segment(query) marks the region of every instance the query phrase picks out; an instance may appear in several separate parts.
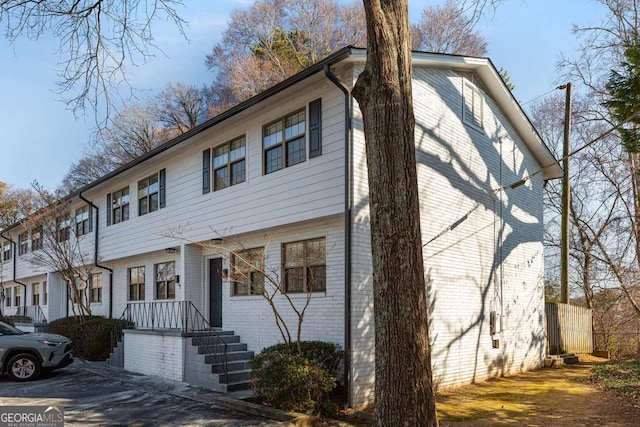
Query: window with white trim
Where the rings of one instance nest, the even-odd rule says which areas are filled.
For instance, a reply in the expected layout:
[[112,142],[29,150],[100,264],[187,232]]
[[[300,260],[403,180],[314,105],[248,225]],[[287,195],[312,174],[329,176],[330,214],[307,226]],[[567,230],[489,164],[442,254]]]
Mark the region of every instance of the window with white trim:
[[43,305],[47,305],[48,303],[48,285],[47,281],[43,281]]
[[326,238],[317,238],[298,242],[285,243],[282,248],[284,287],[286,293],[301,293],[326,291]]
[[28,252],[29,244],[29,239],[28,232],[26,231],[18,235],[18,254],[20,255],[24,255]]
[[102,278],[102,273],[93,273],[90,279],[90,303],[98,303],[102,302],[102,285],[103,287]]
[[164,263],[155,264],[155,272],[156,276],[155,280],[156,288],[156,299],[175,299],[175,262],[166,262]]
[[251,295],[264,295],[264,247],[256,248],[242,250],[235,253],[232,259],[233,268],[232,285],[232,296]]
[[11,307],[12,303],[12,288],[8,287],[4,289],[5,296],[4,294],[6,307]]
[[263,127],[263,162],[264,174],[268,174],[275,171],[306,161],[306,145],[305,141],[306,121],[306,111],[304,108],[268,124]]
[[140,301],[145,300],[145,266],[140,266],[138,267],[133,267],[128,269],[129,285],[129,301]]
[[75,230],[76,236],[81,236],[87,234],[92,231],[91,223],[91,219],[90,206],[86,204],[86,206],[76,209],[75,214]]
[[67,218],[58,221],[58,231],[57,229],[58,234],[57,239],[58,237],[58,242],[63,242],[68,240],[70,236],[71,220]]
[[129,218],[129,206],[130,202],[129,191],[129,187],[127,187],[112,193],[111,198],[111,206],[108,208],[110,209],[111,221],[113,224],[117,224],[121,222],[127,221]]
[[32,305],[36,306],[40,304],[40,285],[39,283],[35,283],[33,284],[32,285]]
[[10,241],[5,241],[2,246],[2,262],[6,262],[12,259],[12,245]]
[[245,160],[246,152],[246,142],[244,134],[243,136],[235,139],[213,149],[213,163],[214,191],[222,189],[245,181],[246,177],[246,164]]
[[19,287],[14,287],[14,306],[19,307],[21,304],[21,288]]
[[157,211],[159,208],[159,179],[157,173],[138,181],[138,215],[144,215],[151,212]]
[[31,250],[34,251],[38,250],[42,248],[43,239],[42,230],[42,226],[34,228],[31,232]]

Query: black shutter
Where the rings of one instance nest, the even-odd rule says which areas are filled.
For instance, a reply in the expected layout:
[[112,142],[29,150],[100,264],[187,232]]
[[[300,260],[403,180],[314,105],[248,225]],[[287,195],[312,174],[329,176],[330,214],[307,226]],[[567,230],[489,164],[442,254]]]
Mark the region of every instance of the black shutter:
[[92,232],[93,230],[93,209],[92,205],[88,205],[88,232]]
[[107,193],[106,213],[107,222],[107,226],[111,225],[112,207],[112,196],[110,192],[108,195]]
[[166,205],[166,169],[161,169],[159,172],[159,208],[164,208]]
[[316,157],[322,154],[321,117],[321,108],[322,110],[321,98],[319,98],[309,103],[309,157],[311,158]]
[[203,151],[203,160],[202,189],[202,193],[205,194],[210,192],[211,182],[210,166],[211,162],[211,149],[207,149]]

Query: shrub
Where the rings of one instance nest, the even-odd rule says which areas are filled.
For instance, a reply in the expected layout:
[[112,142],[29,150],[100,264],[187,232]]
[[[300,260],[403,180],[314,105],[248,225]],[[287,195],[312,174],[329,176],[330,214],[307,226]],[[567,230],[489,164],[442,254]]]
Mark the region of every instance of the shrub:
[[[336,378],[339,383],[342,379],[342,375],[344,358],[344,351],[337,344],[320,341],[300,341],[301,349],[300,356],[308,359],[313,363],[321,366],[329,373]],[[297,354],[297,347],[296,343],[292,343],[290,347],[283,343],[265,348],[260,355],[273,352],[280,354],[288,353]]]
[[72,339],[74,347],[74,353],[76,357],[87,360],[94,361],[102,361],[108,359],[111,349],[111,333],[117,326],[124,327],[127,322],[117,319],[108,319],[97,316],[91,316],[82,318],[78,316],[74,316],[55,320],[48,324],[47,329],[48,332],[62,335]]
[[0,321],[1,321],[8,324],[13,326],[14,324],[11,318],[9,317],[1,316],[0,314]]
[[331,399],[331,392],[336,388],[336,376],[340,370],[344,353],[337,345],[318,341],[301,342],[302,351],[299,355],[295,343],[290,348],[285,344],[280,344],[266,348],[253,360],[253,376],[252,385],[255,393],[262,398],[265,403],[284,409],[315,415],[332,414],[336,408]]

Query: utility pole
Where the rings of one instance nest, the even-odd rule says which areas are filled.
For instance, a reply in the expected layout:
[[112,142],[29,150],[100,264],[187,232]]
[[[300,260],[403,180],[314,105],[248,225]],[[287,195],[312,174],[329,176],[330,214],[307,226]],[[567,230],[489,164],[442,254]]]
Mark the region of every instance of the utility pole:
[[561,288],[560,297],[562,303],[569,303],[569,219],[570,199],[569,168],[570,139],[571,125],[571,84],[570,82],[565,85],[559,86],[558,89],[566,89],[563,149],[563,170],[561,229]]

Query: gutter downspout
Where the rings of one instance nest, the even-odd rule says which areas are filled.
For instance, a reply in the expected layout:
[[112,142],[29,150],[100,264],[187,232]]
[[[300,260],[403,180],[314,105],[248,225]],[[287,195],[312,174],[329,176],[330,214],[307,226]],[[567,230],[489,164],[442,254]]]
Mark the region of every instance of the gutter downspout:
[[96,214],[94,238],[95,238],[94,245],[94,265],[99,268],[110,271],[109,282],[109,318],[112,318],[113,302],[113,269],[99,264],[98,261],[99,235],[99,208],[90,201],[83,196],[81,192],[77,193],[79,198],[88,204],[94,209]]
[[345,195],[344,202],[345,206],[344,213],[345,244],[344,255],[345,261],[344,284],[344,340],[345,346],[344,375],[345,390],[348,398],[348,405],[352,407],[351,386],[352,375],[351,370],[351,260],[352,256],[351,243],[351,228],[352,224],[351,217],[352,212],[351,207],[351,183],[352,185],[351,174],[352,127],[351,120],[351,97],[348,89],[330,69],[330,64],[325,64],[324,68],[324,72],[327,78],[339,88],[344,94],[344,115],[345,127],[344,131],[345,145]]
[[22,306],[26,307],[27,293],[27,285],[21,282],[16,279],[16,273],[17,251],[16,253],[17,246],[16,242],[6,236],[0,231],[0,237],[1,237],[8,241],[12,244],[13,272],[13,282],[24,287],[24,293],[23,302]]

